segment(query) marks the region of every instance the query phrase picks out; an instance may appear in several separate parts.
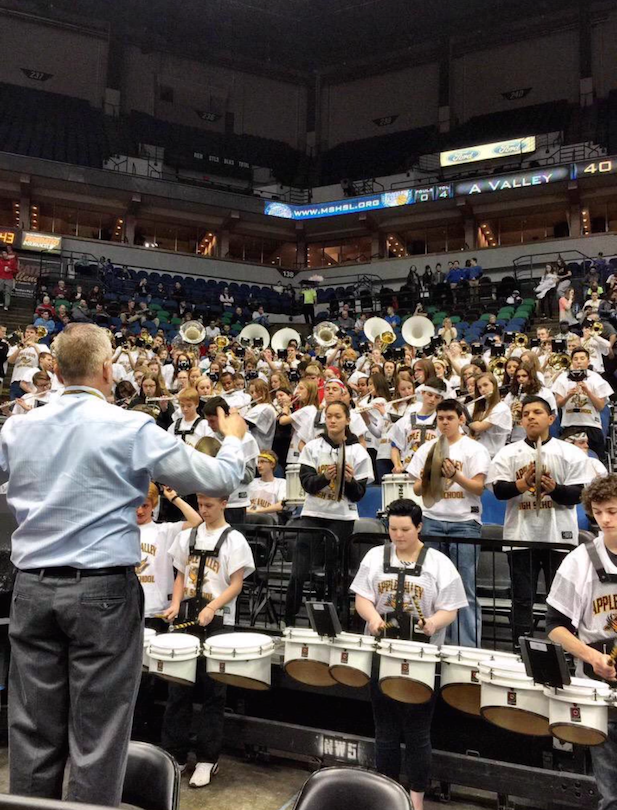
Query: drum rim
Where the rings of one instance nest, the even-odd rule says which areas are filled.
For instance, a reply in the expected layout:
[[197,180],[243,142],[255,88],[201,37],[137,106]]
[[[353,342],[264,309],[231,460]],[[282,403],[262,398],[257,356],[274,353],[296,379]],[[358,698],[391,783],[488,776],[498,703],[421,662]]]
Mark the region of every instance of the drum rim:
[[[549,723],[549,729],[552,735],[561,741],[566,742],[571,744],[586,745],[591,747],[603,744],[608,738],[608,734],[596,728],[583,723],[574,723],[562,721],[557,721],[554,723]],[[570,740],[563,739],[559,735],[555,733],[555,729],[557,726],[562,727],[579,729],[577,730],[587,729],[591,730],[602,738],[600,742],[592,744],[588,743],[574,743]]]
[[255,691],[266,691],[270,689],[272,684],[258,678],[252,678],[245,675],[240,675],[237,673],[208,672],[208,676],[221,683],[238,688],[255,688],[248,686],[242,687],[225,680],[228,676],[232,678],[241,678],[246,681],[249,681],[256,684],[260,684],[259,688],[255,689]]
[[[328,670],[330,674],[336,682],[344,686],[348,686],[351,688],[362,688],[370,682],[371,679],[370,670],[368,674],[363,670],[358,667],[354,667],[347,664],[337,663],[329,666]],[[340,669],[361,673],[366,678],[366,682],[362,685],[358,687],[338,680],[335,676],[333,670],[337,670]]]
[[[393,675],[380,677],[378,681],[378,686],[380,690],[385,696],[398,702],[407,704],[416,703],[419,705],[430,702],[430,700],[435,696],[435,687],[433,686],[432,688],[423,681],[419,681],[408,676],[404,676],[400,675]],[[414,684],[423,687],[428,693],[428,698],[424,701],[413,702],[411,701],[401,701],[393,698],[384,691],[381,683],[393,681],[394,680],[400,680],[407,684]]]
[[[303,658],[294,658],[283,661],[283,670],[286,675],[293,680],[315,688],[321,688],[334,686],[338,683],[329,672],[329,662]],[[329,677],[331,682],[328,682],[320,684],[312,684],[305,680],[298,678],[297,675],[292,675],[288,670],[289,664],[300,663],[305,664],[309,663],[313,665],[318,665],[321,670],[323,670],[323,674]]]
[[493,708],[507,711],[511,714],[525,714],[540,719],[545,720],[548,728],[549,726],[549,721],[547,716],[539,713],[530,711],[519,707],[496,705],[480,706],[480,714],[483,719],[495,726],[501,729],[526,736],[541,737],[552,736],[549,729],[546,734],[538,734],[507,728],[496,723],[485,715],[484,710]]

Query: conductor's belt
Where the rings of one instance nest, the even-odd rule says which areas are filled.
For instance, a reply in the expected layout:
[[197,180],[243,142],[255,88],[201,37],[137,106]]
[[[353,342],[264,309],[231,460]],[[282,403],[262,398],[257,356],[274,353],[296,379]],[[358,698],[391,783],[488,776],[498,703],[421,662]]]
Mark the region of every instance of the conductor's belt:
[[20,573],[35,575],[41,577],[72,578],[77,579],[85,577],[116,575],[124,575],[130,572],[134,572],[134,566],[119,566],[85,569],[68,566],[60,566],[56,567],[49,567],[29,569],[20,569]]

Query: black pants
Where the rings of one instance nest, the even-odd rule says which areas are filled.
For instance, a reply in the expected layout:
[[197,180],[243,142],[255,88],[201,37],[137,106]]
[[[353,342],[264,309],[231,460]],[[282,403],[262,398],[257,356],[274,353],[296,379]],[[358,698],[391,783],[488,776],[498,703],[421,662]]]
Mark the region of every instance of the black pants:
[[547,291],[544,297],[540,301],[540,311],[542,315],[546,318],[553,318],[553,312],[555,296],[555,291],[551,289]]
[[236,525],[240,525],[246,522],[246,507],[240,508],[226,508],[224,513],[225,519],[232,526]]
[[601,462],[606,463],[606,440],[602,431],[600,428],[589,427],[585,427],[584,430],[587,433],[589,448],[596,453]]
[[533,605],[536,598],[538,581],[540,570],[544,571],[547,594],[550,589],[555,574],[566,553],[547,549],[537,550],[518,549],[508,552],[511,573],[512,599],[512,609],[511,622],[513,637],[513,645],[518,647],[518,638],[522,635],[531,635],[533,631]]
[[[156,712],[155,708],[156,690],[158,678],[153,674],[143,670],[134,711],[133,724],[131,738],[158,744],[159,739],[156,730]],[[164,619],[146,618],[144,627],[154,629],[157,634],[168,632],[169,625]]]
[[170,683],[164,717],[161,741],[162,747],[172,755],[182,765],[186,763],[190,747],[190,738],[193,716],[193,701],[201,702],[201,710],[197,730],[197,741],[195,752],[198,762],[217,763],[220,756],[223,739],[224,714],[226,695],[226,686],[210,678],[206,672],[206,660],[201,656],[197,662],[197,671],[195,687]]
[[432,753],[430,733],[435,701],[434,697],[425,704],[406,704],[392,699],[383,694],[379,687],[377,679],[374,675],[371,681],[370,688],[375,730],[375,764],[377,771],[397,781],[399,780],[401,771],[401,742],[405,742],[405,772],[411,790],[415,792],[425,792],[429,784]]
[[[311,572],[320,567],[325,565],[326,573],[332,575],[341,568],[336,568],[346,556],[344,552],[353,531],[354,521],[333,520],[313,517],[304,517],[297,523],[298,527],[304,526],[314,531],[298,534],[295,540],[292,557],[292,571],[286,594],[285,615],[285,622],[288,626],[293,623],[302,603],[304,586]],[[332,557],[326,558],[326,544],[324,536],[319,529],[327,529],[333,532],[339,539],[339,546],[340,552],[338,559]]]
[[126,573],[85,577],[77,579],[18,573],[13,594],[9,634],[11,642],[9,721],[10,792],[19,795],[61,799],[65,765],[70,757],[69,801],[118,806],[121,798],[133,712],[142,667],[143,645],[143,592],[134,571]]
[[314,304],[304,304],[302,308],[302,312],[304,316],[305,323],[313,325],[315,324],[315,315]]

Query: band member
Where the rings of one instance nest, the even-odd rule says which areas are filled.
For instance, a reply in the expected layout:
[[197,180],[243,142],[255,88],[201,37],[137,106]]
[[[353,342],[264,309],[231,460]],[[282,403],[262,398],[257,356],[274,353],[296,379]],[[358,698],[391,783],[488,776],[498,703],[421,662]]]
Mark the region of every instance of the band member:
[[22,388],[21,381],[26,378],[29,369],[36,369],[39,364],[38,359],[41,352],[49,352],[48,347],[38,343],[38,336],[36,328],[32,325],[28,325],[24,331],[22,342],[10,349],[7,358],[8,364],[13,366],[10,388],[10,397],[12,401],[27,392],[27,388]]
[[562,409],[561,422],[562,429],[569,427],[579,427],[587,433],[590,447],[603,463],[606,457],[606,445],[601,426],[601,412],[606,405],[608,397],[612,394],[611,386],[595,371],[590,370],[590,357],[587,349],[577,348],[572,353],[570,371],[562,373],[555,381],[552,388],[558,407]]
[[[307,496],[301,512],[302,526],[329,529],[338,537],[343,549],[351,535],[358,512],[357,504],[365,494],[367,485],[373,481],[372,465],[368,453],[350,430],[350,410],[344,402],[332,402],[325,408],[326,430],[322,436],[307,443],[300,455],[300,479]],[[286,596],[285,622],[291,625],[301,605],[303,588],[311,568],[324,562],[324,545],[319,534],[299,534],[294,547],[291,576]],[[337,562],[325,559],[326,567],[331,569]]]
[[436,407],[444,399],[446,392],[446,387],[444,382],[435,377],[431,377],[423,384],[416,388],[416,394],[422,397],[422,402],[415,402],[405,415],[393,427],[391,433],[391,458],[393,465],[393,473],[400,474],[406,470],[414,454],[422,444],[437,437],[436,422]]
[[[305,444],[324,433],[326,420],[325,417],[327,406],[333,402],[342,401],[349,392],[347,392],[345,383],[335,378],[326,380],[324,387],[324,401],[321,409],[316,415],[312,424],[306,425],[302,428],[300,435]],[[361,415],[350,409],[350,430],[352,434],[356,435],[361,445],[366,448],[365,434],[368,433],[368,429]]]
[[501,401],[498,381],[493,374],[486,372],[477,379],[477,393],[481,399],[475,403],[469,427],[475,439],[487,449],[491,458],[505,445],[512,430],[512,415],[509,407]]
[[[351,586],[355,596],[356,612],[366,621],[366,630],[373,635],[381,635],[386,629],[386,622],[394,616],[400,619],[399,626],[403,626],[405,616],[411,617],[411,624],[417,619],[417,609],[411,594],[416,595],[424,619],[417,624],[426,641],[438,645],[444,642],[446,628],[455,621],[458,610],[468,605],[462,581],[452,562],[437,550],[424,545],[419,537],[422,527],[422,509],[410,499],[401,499],[390,504],[388,514],[390,543],[371,549],[363,559]],[[409,782],[414,810],[423,810],[424,793],[429,783],[432,752],[430,734],[435,698],[424,704],[404,704],[388,697],[380,691],[375,672],[371,681],[371,698],[375,727],[376,770],[398,781],[401,770],[401,738],[406,743],[405,772]]]
[[179,438],[186,443],[195,446],[200,439],[207,435],[211,435],[211,431],[206,420],[197,413],[197,409],[200,403],[200,398],[198,392],[192,388],[188,388],[183,390],[179,393],[177,398],[182,417],[176,420],[169,426],[168,431]]
[[369,428],[379,439],[376,459],[377,483],[381,483],[383,476],[392,473],[394,465],[392,459],[392,433],[394,426],[411,412],[414,407],[414,403],[412,399],[414,392],[414,388],[410,372],[402,371],[397,375],[395,387],[394,401],[369,412],[370,420]]
[[268,383],[258,379],[251,382],[249,386],[249,393],[251,398],[249,409],[244,411],[244,417],[252,434],[256,440],[260,450],[268,450],[272,448],[276,426],[277,415],[272,403]]
[[[376,461],[384,427],[384,418],[386,410],[386,403],[391,399],[389,384],[385,376],[380,373],[375,373],[369,378],[367,396],[362,400],[358,400],[358,405],[360,409],[360,414],[368,430],[365,435],[366,447],[373,463],[373,467],[376,483],[381,483],[376,466]],[[371,408],[370,403],[377,399],[378,403],[375,408]]]
[[[614,658],[609,654],[614,648],[616,637],[615,607],[617,603],[617,474],[604,478],[598,478],[583,491],[582,501],[587,513],[592,514],[600,529],[600,534],[592,541],[582,544],[568,555],[559,567],[547,598],[546,628],[550,639],[559,644],[576,659],[576,676],[605,680],[614,686],[617,679]],[[602,810],[608,810],[617,806],[617,723],[609,713],[608,738],[603,744],[590,747],[593,769],[601,799],[599,806]]]
[[[531,548],[513,548],[509,554],[512,584],[512,625],[514,646],[521,635],[531,635],[533,630],[533,605],[536,597],[539,572],[543,568],[547,589],[564,555],[557,551],[533,549],[534,543],[576,544],[578,536],[576,505],[580,500],[583,487],[590,479],[586,457],[581,451],[567,443],[550,437],[549,430],[555,418],[548,403],[540,397],[532,396],[523,401],[521,424],[527,434],[525,439],[506,446],[493,458],[487,482],[498,499],[507,501],[503,535],[504,540],[523,541]],[[536,509],[535,472],[536,446],[541,440],[542,472],[540,509]]]
[[[257,458],[259,454],[259,448],[255,439],[248,431],[242,439],[242,449],[245,465],[245,474],[240,484],[227,498],[225,513],[225,520],[233,525],[243,523],[246,515],[246,510],[250,505],[250,500],[248,494],[248,486],[255,476]],[[204,404],[204,414],[211,431],[220,442],[223,438],[219,428],[219,408],[227,415],[230,409],[226,401],[221,397],[213,397]]]
[[257,459],[257,468],[259,476],[249,483],[248,494],[251,503],[247,514],[275,514],[282,511],[286,493],[286,480],[282,478],[274,478],[274,472],[278,463],[278,458],[272,450],[261,451]]
[[[12,411],[9,415],[18,415],[28,413],[34,408],[39,407],[48,403],[52,397],[51,386],[51,380],[49,374],[43,371],[37,371],[32,378],[32,392],[23,394],[15,403]],[[8,402],[6,407],[8,408]]]
[[[301,434],[309,430],[316,417],[319,406],[317,381],[302,379],[297,385],[294,397],[288,403],[285,398],[279,396],[278,400],[282,411],[278,418],[279,426],[291,425],[292,431],[286,463],[298,463],[301,450],[305,443]],[[296,400],[297,407],[294,412],[293,408],[294,400]]]
[[251,401],[251,397],[243,391],[236,390],[235,386],[234,373],[227,371],[223,371],[220,376],[220,384],[221,388],[220,395],[226,402],[231,409],[233,407],[239,409],[244,408],[249,406]]
[[548,402],[553,413],[557,414],[557,408],[555,398],[552,392],[541,384],[535,375],[533,367],[524,362],[517,370],[509,391],[504,400],[505,404],[510,408],[513,426],[510,441],[517,441],[525,437],[525,432],[520,424],[523,399],[529,396],[540,396]]
[[[424,509],[424,521],[423,532],[426,537],[452,537],[454,542],[440,541],[436,547],[451,559],[461,576],[469,605],[461,612],[456,626],[450,628],[451,642],[463,646],[480,647],[481,635],[481,611],[476,596],[476,573],[480,550],[478,546],[460,542],[458,538],[480,538],[482,505],[481,498],[490,463],[489,451],[461,432],[465,417],[463,406],[455,400],[449,399],[438,404],[436,412],[437,427],[448,443],[448,457],[442,462],[441,473],[443,480],[444,496],[431,507]],[[422,495],[422,483],[428,456],[438,440],[434,440],[423,445],[415,454],[408,469],[409,474],[414,483],[414,493]]]
[[594,321],[586,319],[582,324],[582,347],[588,351],[591,364],[595,372],[601,375],[605,370],[604,357],[609,355],[611,349],[611,345],[609,341],[593,330]]
[[590,480],[600,477],[604,477],[609,474],[607,468],[594,456],[590,455],[590,451],[589,447],[588,438],[584,431],[579,432],[577,428],[568,428],[564,430],[561,438],[565,441],[580,449],[587,457],[590,470]]
[[[252,552],[244,536],[225,521],[226,499],[210,497],[198,492],[199,512],[204,522],[196,528],[182,532],[175,540],[169,551],[177,572],[170,606],[163,614],[171,622],[179,615],[182,601],[187,601],[187,621],[195,621],[206,630],[203,635],[210,636],[224,631],[231,632],[235,624],[236,604],[244,579],[255,570]],[[188,785],[195,788],[206,787],[218,770],[218,762],[222,748],[226,686],[208,677],[205,658],[200,657],[197,664],[197,682],[202,706],[198,727],[196,751],[197,763]],[[176,758],[182,770],[186,769],[193,715],[193,687],[170,683],[161,736],[163,747]]]

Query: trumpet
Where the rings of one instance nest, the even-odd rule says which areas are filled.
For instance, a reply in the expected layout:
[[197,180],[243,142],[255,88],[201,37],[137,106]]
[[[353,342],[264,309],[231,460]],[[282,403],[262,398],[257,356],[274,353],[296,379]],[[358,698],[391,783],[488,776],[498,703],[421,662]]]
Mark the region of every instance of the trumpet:
[[37,327],[37,336],[39,340],[42,339],[48,335],[48,331],[46,327],[42,325],[41,325]]
[[518,389],[516,396],[511,405],[511,413],[514,426],[520,424],[522,413],[522,406],[521,395],[523,386],[519,384]]
[[228,336],[220,335],[215,338],[215,343],[218,349],[223,349],[228,347],[230,343]]
[[599,321],[594,321],[593,326],[591,327],[593,332],[598,335],[601,335],[604,330],[604,326],[602,322],[598,320]]

